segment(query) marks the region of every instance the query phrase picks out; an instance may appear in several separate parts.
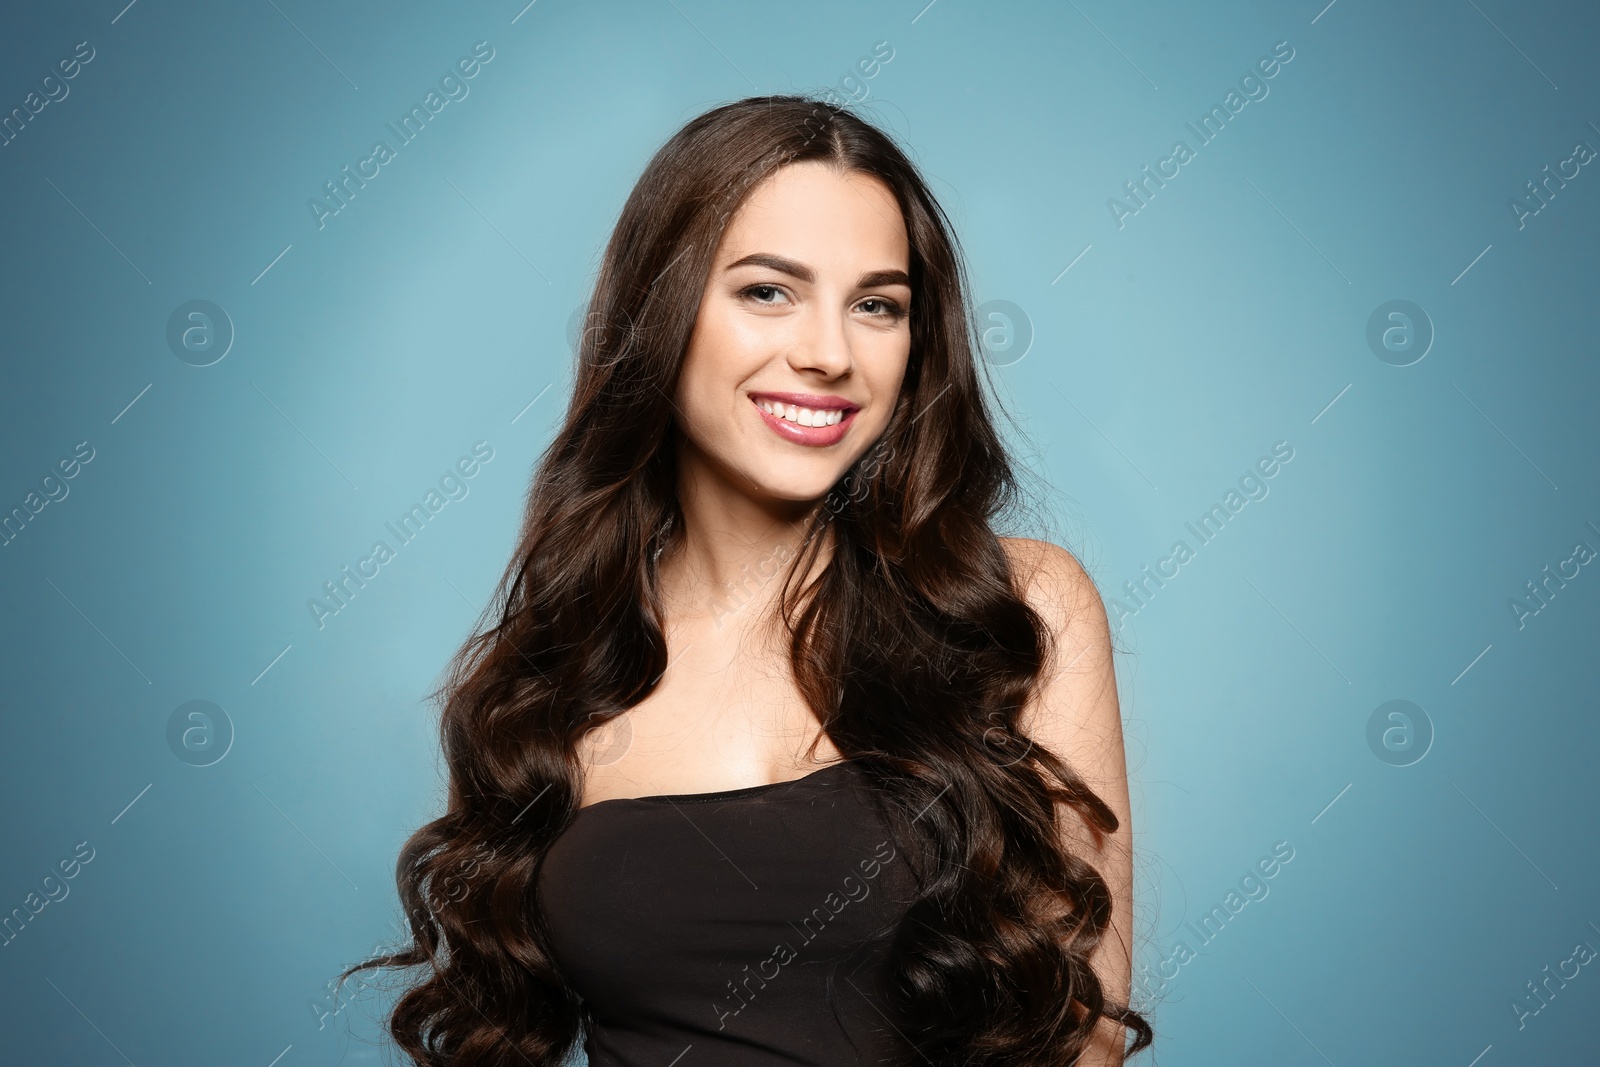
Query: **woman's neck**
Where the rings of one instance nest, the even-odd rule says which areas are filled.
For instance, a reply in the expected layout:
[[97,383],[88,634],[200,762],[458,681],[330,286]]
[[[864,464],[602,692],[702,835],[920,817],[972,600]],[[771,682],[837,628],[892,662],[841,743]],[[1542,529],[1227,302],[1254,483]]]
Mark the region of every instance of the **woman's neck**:
[[[745,622],[771,616],[785,577],[796,555],[811,548],[805,543],[822,502],[762,501],[724,485],[707,485],[707,479],[682,478],[678,489],[681,519],[657,565],[662,602],[669,613],[681,618],[710,618],[720,627],[733,618]],[[808,580],[825,567],[832,550],[832,529],[825,526]]]

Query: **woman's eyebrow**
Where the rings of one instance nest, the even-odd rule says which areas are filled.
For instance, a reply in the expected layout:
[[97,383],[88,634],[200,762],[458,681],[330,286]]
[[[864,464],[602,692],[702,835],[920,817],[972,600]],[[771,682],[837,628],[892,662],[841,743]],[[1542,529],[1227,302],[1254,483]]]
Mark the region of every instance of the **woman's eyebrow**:
[[[788,275],[808,284],[816,280],[815,272],[806,265],[779,255],[758,252],[743,257],[727,265],[725,272],[746,266],[762,266]],[[858,289],[888,285],[910,285],[910,278],[905,271],[891,269],[868,272],[862,275],[857,284]]]

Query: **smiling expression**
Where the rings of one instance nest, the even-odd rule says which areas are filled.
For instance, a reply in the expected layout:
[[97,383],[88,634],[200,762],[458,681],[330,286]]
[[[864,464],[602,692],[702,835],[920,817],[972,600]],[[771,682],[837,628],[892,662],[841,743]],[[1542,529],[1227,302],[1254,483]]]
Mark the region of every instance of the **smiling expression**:
[[902,383],[910,351],[909,241],[895,195],[878,178],[810,161],[779,168],[753,189],[725,229],[708,277],[680,377],[676,402],[683,442],[679,468],[691,476],[710,475],[751,496],[776,501],[818,501],[885,430]]

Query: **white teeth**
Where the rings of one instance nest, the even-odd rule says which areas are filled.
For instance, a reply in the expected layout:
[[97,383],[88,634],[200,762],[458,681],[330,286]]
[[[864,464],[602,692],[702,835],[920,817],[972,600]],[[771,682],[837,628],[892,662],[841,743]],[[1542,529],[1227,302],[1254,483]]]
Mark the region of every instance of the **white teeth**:
[[758,406],[768,413],[803,426],[816,427],[835,425],[842,420],[844,412],[838,409],[816,410],[773,402],[765,399],[757,400]]

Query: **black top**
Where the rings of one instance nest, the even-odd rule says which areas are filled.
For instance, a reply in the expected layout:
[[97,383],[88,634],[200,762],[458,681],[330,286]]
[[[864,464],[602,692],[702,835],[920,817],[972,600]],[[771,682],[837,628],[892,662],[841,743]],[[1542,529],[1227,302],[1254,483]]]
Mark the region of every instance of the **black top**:
[[606,800],[582,808],[552,845],[536,882],[557,962],[592,1012],[594,1025],[584,1044],[590,1067],[760,1067],[770,1065],[908,1064],[919,1060],[886,1016],[886,945],[914,892],[914,877],[858,765],[844,760],[792,781],[717,792]]

